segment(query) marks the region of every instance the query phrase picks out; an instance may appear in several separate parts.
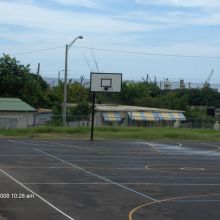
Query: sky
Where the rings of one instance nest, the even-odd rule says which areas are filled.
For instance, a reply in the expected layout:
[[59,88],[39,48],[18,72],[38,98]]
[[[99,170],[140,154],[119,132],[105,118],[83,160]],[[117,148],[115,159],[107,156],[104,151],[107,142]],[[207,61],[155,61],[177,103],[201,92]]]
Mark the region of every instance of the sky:
[[[155,77],[159,81],[165,78],[175,81],[183,79],[187,82],[204,82],[213,68],[214,72],[210,83],[220,83],[220,0],[214,0],[0,0],[0,54],[5,53],[17,58],[23,64],[30,64],[33,72],[37,72],[37,64],[41,64],[40,74],[44,77],[58,77],[58,72],[64,69],[65,45],[71,43],[77,36],[82,35],[84,39],[77,39],[69,50],[68,78],[78,78],[82,76],[89,78],[91,70],[108,73],[123,73],[123,80],[145,80],[148,73],[152,81]],[[63,77],[63,71],[60,76]]]

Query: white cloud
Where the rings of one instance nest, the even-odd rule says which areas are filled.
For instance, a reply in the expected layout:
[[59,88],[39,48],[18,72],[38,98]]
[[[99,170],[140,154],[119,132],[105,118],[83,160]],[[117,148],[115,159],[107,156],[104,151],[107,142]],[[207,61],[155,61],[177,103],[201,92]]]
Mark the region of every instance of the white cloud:
[[[74,33],[81,34],[85,33],[89,34],[96,35],[96,39],[100,39],[103,37],[100,35],[119,35],[123,33],[135,32],[139,32],[151,30],[155,27],[151,25],[143,24],[130,21],[122,21],[108,16],[92,14],[88,14],[84,13],[71,11],[71,12],[56,10],[49,9],[40,7],[34,5],[17,3],[0,2],[0,25],[9,25],[22,26],[28,29],[16,35],[15,36],[12,29],[8,34],[9,38],[21,41],[21,42],[32,41],[34,42],[39,41],[51,42],[52,40],[56,40],[60,42],[66,40],[69,36],[72,37]],[[7,37],[7,33],[0,33],[0,37],[1,36]]]
[[220,14],[216,12],[212,12],[202,13],[198,11],[188,12],[187,12],[183,10],[177,10],[163,11],[159,13],[157,12],[142,10],[138,11],[135,11],[126,13],[118,17],[125,20],[133,20],[133,18],[142,23],[153,24],[156,26],[154,27],[161,30],[164,29],[175,29],[176,27],[191,26],[209,26],[220,25]]
[[81,6],[91,8],[98,8],[99,6],[95,1],[89,0],[52,0],[55,2],[65,5],[77,6]]
[[220,1],[218,0],[135,0],[136,2],[140,4],[143,4],[164,5],[176,7],[194,7],[211,8],[220,7]]
[[[180,8],[175,8],[172,10],[149,11],[144,6],[142,11],[136,11],[120,8],[116,10],[112,7],[106,14],[102,13],[96,14],[92,10],[85,12],[76,11],[72,8],[65,11],[62,7],[56,9],[52,9],[35,4],[38,1],[24,0],[0,1],[0,39],[9,40],[9,43],[0,44],[0,50],[7,53],[14,53],[58,46],[69,42],[76,36],[81,34],[85,37],[82,41],[78,41],[75,45],[84,45],[99,48],[105,48],[154,53],[160,53],[202,55],[218,56],[220,51],[219,44],[219,37],[215,35],[204,43],[199,37],[197,44],[191,42],[183,38],[176,40],[175,45],[170,40],[156,43],[157,39],[159,40],[161,32],[155,32],[155,40],[153,47],[145,38],[147,35],[146,31],[166,29],[180,27],[190,25],[220,25],[220,14],[213,12],[201,13],[201,10],[193,10],[187,11]],[[96,51],[98,60],[100,59],[101,65],[112,71],[118,71],[118,68],[121,64],[121,71],[133,69],[133,73],[148,71],[149,57],[133,55],[105,53]],[[43,67],[47,68],[47,74],[54,73],[52,70],[56,71],[63,68],[64,51],[64,47],[59,50],[55,50],[46,52],[21,56],[27,63],[32,62],[36,67],[36,63],[41,62]],[[70,62],[70,68],[74,72],[77,65],[79,67],[78,74],[89,71],[83,59],[83,49],[72,48],[71,53],[72,67]],[[152,71],[157,67],[162,66],[156,61],[152,66]],[[93,3],[100,5],[102,0],[94,0]],[[81,67],[77,62],[80,57],[82,61]],[[76,4],[76,1],[69,1],[69,3]],[[170,69],[174,68],[171,64]],[[81,1],[80,4],[86,4]],[[138,61],[142,58],[142,62]]]
[[34,0],[0,0],[0,4],[2,2],[6,2],[11,3],[9,2],[13,3],[17,3],[30,4],[34,2]]

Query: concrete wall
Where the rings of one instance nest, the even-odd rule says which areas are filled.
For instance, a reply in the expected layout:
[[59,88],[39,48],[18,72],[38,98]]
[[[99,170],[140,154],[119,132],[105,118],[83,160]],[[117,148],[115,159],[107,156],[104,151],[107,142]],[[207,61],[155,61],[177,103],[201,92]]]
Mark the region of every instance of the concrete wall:
[[34,124],[34,113],[26,112],[0,112],[0,128],[10,129],[11,128],[25,128],[32,127]]
[[53,119],[53,114],[51,113],[36,113],[35,116],[35,120],[34,118],[35,122],[34,121],[35,125],[35,126],[44,125],[46,125],[50,123]]

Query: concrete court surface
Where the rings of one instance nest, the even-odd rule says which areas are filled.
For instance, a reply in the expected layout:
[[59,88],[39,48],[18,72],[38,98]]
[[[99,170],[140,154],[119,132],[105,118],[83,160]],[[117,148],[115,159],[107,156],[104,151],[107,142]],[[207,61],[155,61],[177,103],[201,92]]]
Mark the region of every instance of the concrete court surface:
[[220,220],[220,143],[186,143],[111,141],[48,141],[26,140],[6,140],[0,139],[0,219],[9,220],[109,220],[205,220]]

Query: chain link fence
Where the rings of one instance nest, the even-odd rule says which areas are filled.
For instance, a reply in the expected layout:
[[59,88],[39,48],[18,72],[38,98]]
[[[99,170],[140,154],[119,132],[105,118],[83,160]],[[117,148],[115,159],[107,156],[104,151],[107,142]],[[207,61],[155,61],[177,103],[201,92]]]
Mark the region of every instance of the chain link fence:
[[[180,121],[163,120],[147,121],[135,120],[131,120],[128,118],[123,118],[120,120],[115,121],[113,120],[106,121],[103,116],[95,116],[94,119],[94,126],[97,127],[113,126],[128,127],[144,127],[148,128],[155,127],[164,127],[185,128],[189,128],[210,129],[214,129],[218,130],[218,125],[219,123],[217,119],[213,118],[214,119],[198,118],[187,118],[186,120]],[[91,117],[89,116],[68,116],[67,114],[67,126],[70,127],[90,127],[91,125]],[[50,125],[62,126],[62,115],[54,115],[52,121],[49,122]]]
[[[150,121],[144,120],[131,120],[129,117],[125,118],[121,118],[120,120],[114,119],[105,120],[105,118],[101,115],[96,115],[94,119],[94,126],[97,127],[113,126],[130,127],[144,127],[148,128],[155,127],[164,127],[187,128],[213,129],[219,130],[219,124],[217,119],[213,118],[188,118],[185,120],[180,121],[168,120],[154,120]],[[0,129],[5,129],[24,128],[42,126],[46,125],[55,126],[63,126],[63,119],[62,115],[55,115],[49,114],[41,115],[34,113],[30,114],[24,113],[26,114],[15,115],[11,114],[5,115],[0,114]],[[91,116],[85,115],[86,116],[80,115],[67,115],[66,120],[67,118],[67,123],[66,123],[68,127],[91,127]]]

